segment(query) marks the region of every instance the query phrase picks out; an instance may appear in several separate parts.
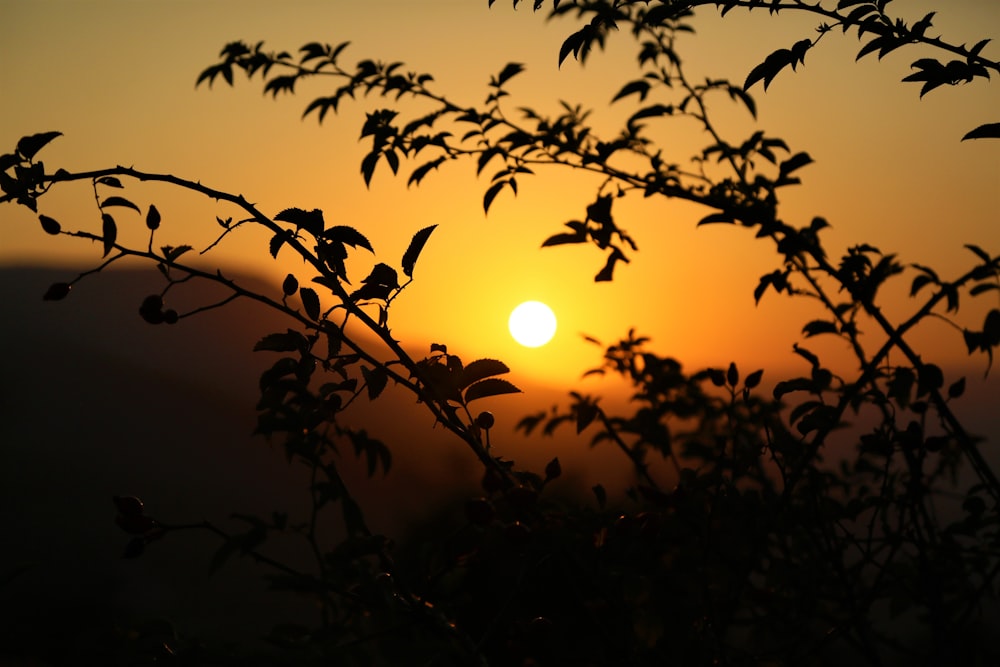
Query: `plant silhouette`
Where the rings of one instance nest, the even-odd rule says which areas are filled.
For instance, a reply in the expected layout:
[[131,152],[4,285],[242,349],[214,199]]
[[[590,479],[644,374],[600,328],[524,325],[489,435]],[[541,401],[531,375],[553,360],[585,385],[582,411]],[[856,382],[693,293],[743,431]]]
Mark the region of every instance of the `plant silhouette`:
[[[904,81],[921,83],[921,96],[943,86],[986,79],[1000,64],[982,55],[988,39],[966,48],[929,35],[934,13],[911,25],[886,13],[888,1],[729,0],[712,2],[534,1],[555,16],[575,14],[579,28],[564,40],[558,61],[587,60],[611,38],[634,40],[640,69],[612,100],[636,107],[617,135],[601,138],[582,107],[564,103],[559,116],[506,108],[507,83],[525,69],[513,62],[489,79],[485,101],[472,105],[434,90],[432,77],[368,58],[351,69],[341,64],[347,44],[308,43],[296,54],[233,41],[197,79],[199,84],[260,75],[265,94],[293,94],[300,80],[321,79],[332,91],[307,103],[304,114],[324,121],[353,99],[373,94],[395,107],[369,111],[360,134],[371,145],[359,168],[366,185],[386,165],[394,176],[410,161],[408,184],[418,184],[448,162],[471,162],[477,174],[493,171],[483,196],[483,210],[542,166],[563,167],[603,178],[578,218],[548,237],[542,246],[595,245],[604,259],[593,280],[611,282],[640,245],[614,219],[617,199],[634,195],[688,201],[704,208],[699,225],[727,224],[748,229],[775,250],[776,266],[758,280],[753,297],[811,299],[825,314],[804,324],[802,338],[837,337],[851,350],[855,369],[833,369],[803,343],[793,348],[804,371],[762,393],[763,368],[748,373],[732,363],[688,373],[679,361],[657,354],[637,331],[606,347],[593,373],[620,376],[633,390],[624,415],[607,411],[598,398],[572,391],[568,406],[527,416],[517,426],[526,433],[567,427],[591,434],[591,445],[617,447],[635,469],[627,499],[612,499],[600,484],[586,500],[557,497],[547,486],[562,474],[558,457],[538,473],[521,469],[490,441],[496,418],[477,401],[519,390],[500,359],[463,360],[436,342],[422,359],[410,356],[390,332],[392,304],[419,275],[421,251],[434,240],[435,226],[415,230],[402,258],[378,262],[356,286],[349,275],[355,256],[376,251],[359,229],[327,223],[321,210],[262,211],[245,198],[182,177],[119,166],[80,172],[47,169],[37,156],[59,132],[29,135],[1,159],[3,201],[29,207],[46,234],[98,242],[103,256],[92,269],[48,288],[45,300],[71,299],[74,285],[130,257],[154,264],[164,287],[138,304],[139,315],[151,325],[171,325],[242,298],[287,315],[289,329],[262,334],[254,350],[277,356],[260,375],[257,430],[309,471],[310,512],[305,517],[236,515],[241,529],[148,516],[139,498],[114,497],[118,525],[131,535],[123,556],[136,559],[162,539],[182,539],[186,531],[209,531],[221,540],[207,564],[213,571],[240,554],[270,567],[273,587],[303,593],[319,610],[313,627],[277,625],[269,639],[295,664],[578,665],[993,664],[1000,656],[989,622],[998,607],[1000,481],[953,409],[966,384],[927,361],[912,341],[912,331],[928,318],[944,318],[959,331],[954,341],[990,364],[1000,341],[1000,308],[991,308],[981,323],[958,320],[961,303],[996,297],[1000,286],[1000,256],[969,244],[969,270],[951,278],[860,241],[837,257],[823,245],[824,218],[797,225],[780,218],[779,201],[813,159],[761,130],[734,141],[717,125],[707,100],[722,95],[756,117],[752,89],[804,64],[806,53],[831,33],[857,31],[860,57],[923,45],[950,59],[920,58]],[[401,545],[373,532],[337,465],[337,446],[350,445],[372,476],[382,473],[392,485],[392,447],[340,422],[354,401],[377,401],[390,382],[410,393],[474,456],[483,470],[480,495],[460,500],[460,519],[444,539]],[[221,203],[217,240],[199,251],[202,257],[244,225],[267,230],[270,255],[294,254],[308,266],[308,285],[291,273],[269,292],[249,288],[192,260],[193,246],[157,246],[157,231],[166,224],[154,203],[137,203],[128,188],[135,181],[161,182]],[[775,51],[737,83],[721,80],[692,81],[685,73],[679,36],[691,32],[692,7],[712,4],[735,21],[742,9],[811,13],[823,20],[815,36]],[[48,191],[74,181],[91,183],[97,205],[92,228],[69,229],[43,212]],[[693,159],[668,155],[649,127],[677,118],[697,121],[710,141]],[[174,289],[189,281],[209,281],[227,289],[229,297],[182,311],[171,303]],[[316,558],[309,570],[268,555],[268,540],[279,534],[303,538]],[[910,278],[911,314],[893,322],[879,299],[884,284]],[[118,241],[119,218],[142,216],[149,243],[135,246]],[[202,665],[206,656],[181,638],[170,647],[177,662]],[[835,464],[823,460],[825,448],[838,437],[854,446],[849,457]],[[1000,124],[971,128],[963,139],[997,138]],[[410,98],[432,105],[432,112],[405,117]],[[975,481],[958,483],[967,465]]]

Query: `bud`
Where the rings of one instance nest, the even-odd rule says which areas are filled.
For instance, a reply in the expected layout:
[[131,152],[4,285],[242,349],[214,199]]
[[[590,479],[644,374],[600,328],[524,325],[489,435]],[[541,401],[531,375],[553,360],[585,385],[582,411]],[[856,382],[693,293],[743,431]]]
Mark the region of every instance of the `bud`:
[[490,411],[486,411],[479,413],[475,420],[475,425],[482,429],[487,430],[493,427],[495,423],[494,415]]

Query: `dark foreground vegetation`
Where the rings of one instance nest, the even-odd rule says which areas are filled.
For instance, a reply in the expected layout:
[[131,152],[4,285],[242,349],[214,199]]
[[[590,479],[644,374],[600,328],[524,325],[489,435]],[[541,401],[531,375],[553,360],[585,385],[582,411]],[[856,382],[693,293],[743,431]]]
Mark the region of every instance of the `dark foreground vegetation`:
[[[558,166],[603,177],[580,214],[543,245],[591,245],[602,254],[595,280],[608,281],[637,255],[637,243],[615,221],[615,203],[622,197],[672,198],[703,207],[700,223],[748,228],[774,249],[775,265],[752,290],[755,299],[811,299],[825,314],[806,323],[796,354],[803,372],[762,388],[763,370],[727,364],[694,372],[655,351],[636,331],[605,347],[597,373],[620,376],[633,390],[628,411],[612,414],[595,398],[573,392],[565,408],[523,418],[521,431],[574,429],[599,446],[619,449],[635,471],[627,497],[614,498],[598,483],[587,498],[568,499],[551,492],[562,471],[558,457],[539,470],[523,470],[489,439],[496,422],[483,399],[519,391],[498,359],[462,359],[448,351],[448,331],[418,359],[390,335],[392,304],[410,284],[436,228],[399,229],[412,239],[402,257],[363,259],[376,252],[360,229],[327,223],[322,211],[295,207],[263,212],[245,198],[185,177],[118,166],[73,173],[41,162],[42,150],[59,132],[28,135],[0,159],[3,202],[30,208],[52,239],[95,241],[102,255],[92,269],[48,288],[45,300],[73,299],[75,286],[123,260],[144,260],[160,272],[163,286],[134,305],[147,323],[165,328],[236,302],[254,302],[286,317],[287,327],[261,333],[255,346],[265,367],[259,378],[256,429],[303,469],[302,513],[235,514],[230,522],[150,515],[136,496],[114,497],[127,559],[197,535],[215,539],[214,551],[191,553],[213,571],[240,557],[266,567],[269,586],[302,595],[305,622],[275,619],[267,653],[227,648],[162,627],[122,634],[119,644],[85,647],[113,663],[420,665],[892,665],[997,664],[1000,481],[954,410],[967,380],[948,376],[911,342],[911,333],[930,317],[954,323],[955,342],[988,367],[1000,342],[1000,308],[995,307],[1000,289],[1000,256],[970,243],[967,271],[946,276],[863,242],[836,251],[823,245],[827,220],[789,221],[781,217],[778,197],[798,180],[812,158],[761,130],[734,140],[716,123],[707,100],[727,100],[756,115],[753,91],[793,72],[822,41],[857,34],[860,58],[920,46],[939,55],[915,60],[909,80],[924,93],[1000,73],[1000,63],[983,55],[988,39],[968,47],[933,36],[934,13],[909,24],[889,14],[888,2],[570,0],[548,3],[533,4],[577,21],[558,54],[560,61],[587,60],[609,39],[633,39],[639,64],[614,101],[635,108],[617,135],[599,136],[582,108],[567,104],[557,117],[508,106],[506,84],[523,70],[513,63],[491,77],[483,104],[471,105],[434,89],[431,77],[372,59],[345,66],[345,44],[307,43],[296,53],[268,51],[263,44],[230,43],[197,82],[233,84],[243,74],[273,95],[290,94],[305,80],[321,81],[327,90],[304,108],[323,121],[366,96],[389,106],[369,112],[360,136],[372,146],[359,168],[366,183],[382,169],[418,184],[448,162],[467,162],[491,178],[482,198],[485,209],[541,166]],[[339,465],[352,454],[392,489],[393,446],[346,424],[353,405],[382,399],[386,390],[409,392],[477,463],[480,486],[411,540],[375,533]],[[696,6],[739,20],[745,10],[815,14],[819,30],[749,68],[746,81],[689,80],[681,56]],[[162,183],[218,202],[217,241],[205,248],[157,243],[164,220],[155,205],[129,193],[141,181]],[[206,253],[240,227],[265,231],[262,259],[296,254],[307,268],[272,286],[248,286],[205,264]],[[47,192],[77,180],[93,185],[94,220],[71,230],[45,212]],[[699,123],[709,142],[696,157],[676,155],[654,137],[678,117]],[[893,322],[879,299],[886,282],[909,280],[912,314]],[[816,336],[839,337],[852,352],[854,365],[833,369],[808,344]],[[192,305],[174,298],[188,282],[214,283],[220,298]],[[289,537],[301,540],[311,560],[286,559],[271,545]],[[119,235],[119,220],[137,215],[145,222],[146,237],[136,242]],[[996,139],[998,124],[970,128],[966,139]],[[67,664],[84,657],[35,648],[36,655]],[[835,440],[851,455],[833,462],[823,456]],[[407,102],[417,99],[423,112],[407,116]]]

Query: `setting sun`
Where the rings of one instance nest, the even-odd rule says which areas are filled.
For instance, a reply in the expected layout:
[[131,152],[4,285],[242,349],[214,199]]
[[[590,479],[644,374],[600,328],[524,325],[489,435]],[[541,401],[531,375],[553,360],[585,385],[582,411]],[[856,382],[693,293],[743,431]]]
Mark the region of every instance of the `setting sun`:
[[550,341],[556,330],[556,318],[552,310],[546,304],[536,301],[529,301],[521,304],[512,311],[508,323],[511,334],[516,341],[526,347],[539,347]]

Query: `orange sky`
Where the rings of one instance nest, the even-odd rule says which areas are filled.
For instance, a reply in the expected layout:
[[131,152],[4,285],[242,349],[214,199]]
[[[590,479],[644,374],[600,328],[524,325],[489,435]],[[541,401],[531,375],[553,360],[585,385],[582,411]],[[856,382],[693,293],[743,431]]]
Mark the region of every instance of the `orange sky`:
[[[633,46],[625,33],[582,69],[572,61],[556,69],[558,46],[572,27],[565,21],[547,23],[524,2],[516,13],[502,0],[490,11],[485,0],[326,2],[29,2],[0,0],[0,143],[8,152],[20,136],[54,129],[65,133],[40,155],[47,164],[78,170],[125,164],[149,171],[170,172],[246,196],[268,213],[292,206],[324,209],[328,220],[356,227],[371,239],[382,260],[396,264],[414,230],[439,223],[417,267],[415,282],[394,305],[393,331],[418,357],[432,341],[444,342],[467,357],[503,358],[518,375],[565,387],[596,362],[595,348],[580,341],[580,332],[611,342],[633,325],[652,336],[659,352],[677,357],[690,367],[738,362],[746,369],[783,364],[802,324],[814,317],[797,303],[770,295],[755,309],[752,292],[759,276],[779,266],[771,247],[730,226],[693,229],[700,212],[677,204],[630,200],[617,204],[616,220],[638,240],[641,250],[610,285],[591,282],[604,258],[590,247],[537,248],[567,220],[581,217],[593,196],[592,181],[570,173],[545,173],[523,181],[517,199],[504,191],[487,219],[480,204],[487,181],[477,181],[472,164],[451,166],[413,190],[381,168],[367,191],[358,170],[366,146],[356,141],[364,112],[388,103],[364,100],[318,126],[313,118],[300,122],[301,110],[323,87],[304,87],[296,97],[262,98],[260,82],[194,89],[196,76],[229,40],[243,39],[293,51],[306,41],[352,41],[346,59],[405,60],[407,68],[434,73],[439,91],[474,104],[484,99],[487,79],[510,61],[526,62],[528,70],[511,84],[511,105],[551,110],[559,98],[594,106],[596,123],[612,128],[635,109],[627,104],[607,105],[614,93],[636,74]],[[966,130],[998,119],[1000,88],[980,84],[934,92],[921,102],[916,85],[900,83],[918,49],[855,63],[856,37],[833,34],[808,55],[803,71],[782,73],[766,93],[755,87],[761,127],[817,161],[800,173],[805,185],[784,189],[783,219],[801,224],[820,214],[834,225],[825,238],[830,255],[839,256],[846,246],[865,241],[951,276],[971,265],[965,242],[1000,252],[1000,142],[958,142]],[[692,75],[743,79],[751,67],[772,51],[811,34],[817,20],[801,16],[731,15],[722,23],[711,10],[701,12],[679,49]],[[98,248],[45,236],[30,211],[0,207],[0,265],[97,260]],[[900,0],[892,5],[912,20],[941,5],[935,24],[947,39],[974,43],[1000,25],[998,5],[990,0],[934,2]],[[214,209],[168,189],[134,188],[134,199],[155,202],[165,216],[160,243],[182,244],[215,233]],[[534,350],[518,347],[505,332],[509,310],[527,298],[547,301],[561,318],[554,343]],[[224,265],[282,274],[295,267],[266,258],[266,236],[236,236],[216,256]],[[98,217],[86,186],[43,200],[43,211],[70,226],[95,225]],[[692,127],[666,125],[662,145],[682,161],[706,143]],[[751,129],[745,114],[723,116],[740,141]],[[938,347],[939,363],[960,357]],[[955,336],[947,349],[965,354]],[[984,52],[996,58],[996,43]]]

